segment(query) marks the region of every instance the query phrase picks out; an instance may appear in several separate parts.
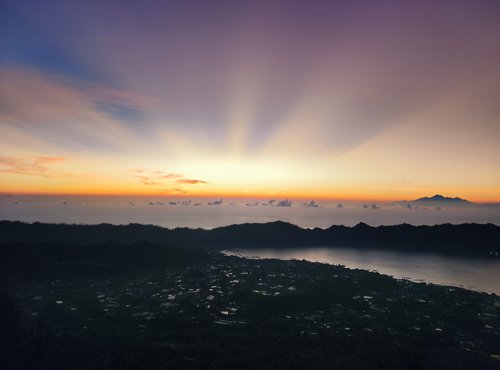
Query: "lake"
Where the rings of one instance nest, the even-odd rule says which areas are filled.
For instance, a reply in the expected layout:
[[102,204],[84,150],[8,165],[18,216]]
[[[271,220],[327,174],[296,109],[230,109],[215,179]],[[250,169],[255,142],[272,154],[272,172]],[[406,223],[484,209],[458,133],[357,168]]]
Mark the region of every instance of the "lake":
[[418,282],[428,282],[436,284],[453,286],[500,295],[500,258],[483,259],[479,258],[464,258],[430,254],[401,252],[395,251],[367,249],[359,250],[352,248],[316,247],[312,248],[266,249],[239,249],[235,251],[223,251],[227,254],[251,258],[273,258],[285,260],[293,259],[332,264],[344,265],[349,268],[355,268],[373,271],[399,278],[403,278]]

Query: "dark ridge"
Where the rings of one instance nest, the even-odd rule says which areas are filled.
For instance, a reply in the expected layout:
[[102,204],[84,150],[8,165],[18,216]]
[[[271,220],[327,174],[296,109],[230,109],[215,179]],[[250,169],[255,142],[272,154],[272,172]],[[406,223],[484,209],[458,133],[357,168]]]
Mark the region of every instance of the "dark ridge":
[[250,223],[221,227],[210,230],[183,228],[170,229],[157,226],[136,224],[122,225],[101,224],[93,225],[26,223],[15,221],[0,221],[0,242],[55,242],[85,244],[102,243],[107,241],[129,243],[147,242],[170,245],[178,247],[199,247],[215,249],[222,249],[244,247],[302,247],[315,246],[372,247],[411,251],[420,251],[464,255],[488,256],[500,253],[500,227],[492,224],[462,224],[458,225],[446,224],[430,226],[415,226],[407,224],[374,227],[361,223],[353,227],[339,226],[335,225],[325,229],[318,228],[306,229],[281,221],[266,223]]

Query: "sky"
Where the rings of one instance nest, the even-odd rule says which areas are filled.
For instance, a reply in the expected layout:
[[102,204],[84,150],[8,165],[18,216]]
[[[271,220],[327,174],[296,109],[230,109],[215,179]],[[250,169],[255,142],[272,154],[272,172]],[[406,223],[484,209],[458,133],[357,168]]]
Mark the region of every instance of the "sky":
[[497,0],[369,1],[150,1],[3,0],[0,4],[0,194],[79,194],[214,197],[294,198],[391,201],[441,194],[481,202],[500,202],[500,4]]

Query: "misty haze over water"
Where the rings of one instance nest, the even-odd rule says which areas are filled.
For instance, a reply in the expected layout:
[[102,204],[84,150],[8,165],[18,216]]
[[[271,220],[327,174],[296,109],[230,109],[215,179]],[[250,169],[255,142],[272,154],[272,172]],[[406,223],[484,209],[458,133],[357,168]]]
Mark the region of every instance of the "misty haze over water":
[[176,227],[207,228],[250,222],[268,222],[280,220],[308,228],[319,227],[324,228],[335,225],[355,226],[359,221],[374,226],[407,223],[417,225],[430,225],[446,223],[458,224],[471,222],[500,224],[500,205],[436,206],[407,206],[406,204],[307,200],[288,200],[222,199],[148,197],[42,196],[1,196],[0,201],[0,219],[30,222],[71,223],[95,224],[102,223],[122,224],[135,223],[152,224],[172,228]]

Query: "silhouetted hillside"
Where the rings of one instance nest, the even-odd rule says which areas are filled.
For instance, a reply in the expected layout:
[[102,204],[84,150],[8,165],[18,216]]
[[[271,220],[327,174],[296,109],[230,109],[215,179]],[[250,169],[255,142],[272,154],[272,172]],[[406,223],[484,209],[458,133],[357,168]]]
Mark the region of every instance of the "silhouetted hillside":
[[335,226],[325,229],[303,229],[297,226],[280,221],[260,224],[244,224],[221,227],[210,230],[182,228],[170,229],[157,226],[136,224],[122,225],[101,224],[97,225],[81,225],[30,223],[0,221],[0,242],[59,242],[85,244],[105,242],[109,241],[129,243],[135,243],[145,241],[181,247],[200,247],[218,249],[245,247],[276,247],[339,246],[391,248],[400,250],[427,251],[456,254],[490,255],[490,252],[500,252],[500,227],[492,224],[466,224],[456,225],[446,224],[431,226],[415,226],[406,224],[374,227],[361,223],[353,227]]

